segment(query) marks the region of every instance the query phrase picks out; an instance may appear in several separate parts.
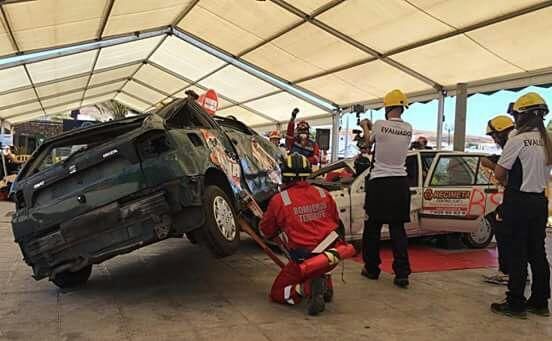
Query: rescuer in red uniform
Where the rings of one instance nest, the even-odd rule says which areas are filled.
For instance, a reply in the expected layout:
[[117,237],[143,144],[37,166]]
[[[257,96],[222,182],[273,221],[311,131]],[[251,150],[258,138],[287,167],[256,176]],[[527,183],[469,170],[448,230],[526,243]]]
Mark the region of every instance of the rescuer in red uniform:
[[[289,254],[290,261],[281,271],[274,281],[270,295],[272,300],[279,303],[292,305],[299,303],[303,296],[309,297],[308,311],[309,315],[316,315],[324,310],[326,302],[331,301],[333,294],[331,277],[325,273],[333,269],[340,259],[351,257],[355,252],[352,246],[341,241],[335,230],[340,226],[339,216],[336,204],[330,194],[325,190],[307,183],[305,179],[311,172],[311,166],[306,157],[294,152],[288,156],[283,167],[283,177],[286,188],[271,198],[266,212],[263,216],[260,226],[263,235],[269,239],[279,237],[282,243]],[[302,289],[300,284],[304,284]]]
[[307,121],[303,120],[299,121],[295,127],[295,120],[299,111],[298,107],[292,111],[292,115],[287,127],[286,146],[290,154],[291,153],[297,153],[306,157],[313,166],[320,164],[320,150],[318,144],[313,140],[309,138],[310,126]]

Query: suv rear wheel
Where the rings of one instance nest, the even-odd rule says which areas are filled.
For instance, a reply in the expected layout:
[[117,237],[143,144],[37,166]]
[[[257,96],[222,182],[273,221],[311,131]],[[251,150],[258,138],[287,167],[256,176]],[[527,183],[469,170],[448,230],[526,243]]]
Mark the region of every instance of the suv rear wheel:
[[206,218],[206,222],[202,229],[204,238],[212,252],[218,257],[228,256],[236,252],[239,245],[239,231],[236,212],[231,202],[225,192],[216,186],[208,186],[205,191],[203,205]]
[[83,268],[74,272],[70,271],[66,271],[56,274],[52,281],[57,287],[64,289],[72,288],[84,285],[87,282],[91,275],[92,269],[92,265],[88,265]]
[[480,249],[485,248],[489,245],[492,240],[493,236],[492,227],[490,223],[484,218],[482,218],[479,223],[480,224],[478,230],[470,233],[464,233],[461,238],[463,243],[469,248],[476,249]]

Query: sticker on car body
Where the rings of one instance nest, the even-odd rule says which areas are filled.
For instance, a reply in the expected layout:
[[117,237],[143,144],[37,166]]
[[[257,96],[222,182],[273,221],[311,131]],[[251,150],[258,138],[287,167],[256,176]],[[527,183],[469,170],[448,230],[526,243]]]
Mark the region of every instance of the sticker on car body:
[[437,190],[429,188],[423,192],[424,201],[423,210],[423,214],[454,216],[464,216],[468,214],[471,196],[471,191],[467,190]]
[[241,170],[239,164],[228,155],[223,145],[216,135],[211,132],[207,130],[201,129],[201,132],[205,140],[210,151],[211,151],[210,156],[211,161],[223,171],[227,176],[231,183],[236,189],[241,190]]

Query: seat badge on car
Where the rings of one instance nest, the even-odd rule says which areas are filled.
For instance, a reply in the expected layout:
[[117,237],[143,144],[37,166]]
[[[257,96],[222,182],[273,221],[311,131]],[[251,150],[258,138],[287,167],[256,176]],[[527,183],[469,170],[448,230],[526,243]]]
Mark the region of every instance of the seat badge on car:
[[77,170],[77,169],[76,165],[71,165],[69,168],[69,174],[74,174]]

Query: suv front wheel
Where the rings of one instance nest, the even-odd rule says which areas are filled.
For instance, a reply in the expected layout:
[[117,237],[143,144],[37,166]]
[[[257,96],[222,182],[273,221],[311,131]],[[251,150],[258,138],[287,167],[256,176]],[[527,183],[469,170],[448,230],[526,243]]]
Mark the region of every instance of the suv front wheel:
[[206,222],[202,229],[204,239],[211,250],[217,257],[222,257],[232,255],[238,249],[239,243],[239,228],[237,220],[237,215],[231,202],[225,192],[216,186],[208,186],[205,191],[204,196],[203,205]]

